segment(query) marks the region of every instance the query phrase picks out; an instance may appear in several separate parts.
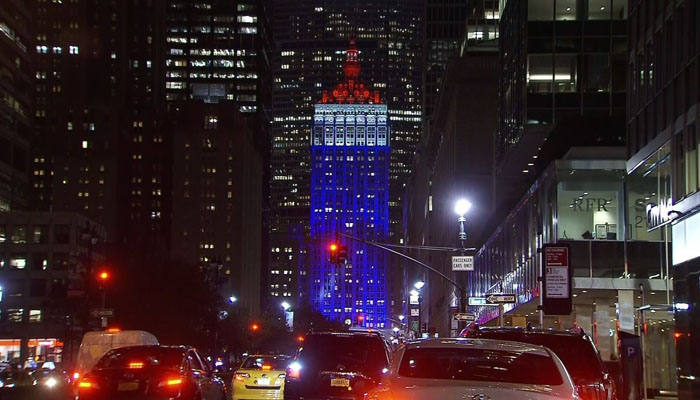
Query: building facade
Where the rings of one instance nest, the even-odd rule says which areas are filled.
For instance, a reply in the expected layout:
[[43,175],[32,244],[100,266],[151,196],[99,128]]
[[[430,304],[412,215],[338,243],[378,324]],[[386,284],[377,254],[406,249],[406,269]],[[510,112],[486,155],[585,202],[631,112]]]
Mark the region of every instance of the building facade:
[[71,355],[76,355],[84,330],[88,325],[90,307],[99,308],[99,289],[90,282],[93,272],[105,259],[104,253],[105,229],[77,213],[10,212],[0,214],[0,361],[5,362],[21,362],[42,360],[69,363]]
[[30,198],[29,175],[30,143],[32,139],[33,107],[34,103],[31,72],[33,68],[33,36],[27,29],[31,15],[24,1],[14,0],[5,2],[0,7],[0,65],[2,65],[2,83],[0,87],[0,95],[3,100],[0,109],[0,212],[26,208]]
[[700,397],[700,385],[695,378],[700,370],[692,355],[699,345],[690,338],[700,333],[700,315],[696,306],[699,294],[697,275],[700,270],[700,255],[698,251],[700,194],[697,122],[699,94],[698,87],[698,66],[700,51],[699,9],[696,1],[631,1],[630,6],[630,32],[628,70],[628,154],[627,171],[638,187],[646,189],[646,196],[639,201],[638,208],[645,213],[639,217],[639,223],[647,230],[649,236],[670,242],[672,246],[671,267],[674,288],[673,309],[675,313],[675,324],[678,364],[677,378],[679,399],[690,399]]
[[[355,42],[351,39],[344,66],[345,80],[330,91],[324,91],[321,100],[315,107],[311,141],[311,219],[310,267],[307,277],[308,293],[301,293],[309,299],[301,298],[328,318],[337,321],[349,320],[354,324],[371,328],[384,328],[388,310],[387,257],[383,251],[337,235],[343,233],[369,241],[384,242],[389,238],[389,192],[390,132],[387,110],[378,93],[359,81],[360,67]],[[340,240],[348,249],[347,262],[331,262],[329,245]]]
[[239,299],[237,306],[246,310],[250,315],[257,315],[260,307],[260,262],[262,229],[262,150],[243,114],[238,111],[237,102],[224,100],[216,104],[186,101],[178,105],[172,104],[166,133],[172,138],[174,161],[172,171],[173,192],[172,203],[171,257],[190,264],[200,264],[207,270],[213,286],[226,298],[232,295]]
[[[627,0],[548,0],[500,1],[500,44],[501,64],[499,91],[499,122],[496,152],[496,161],[499,183],[497,197],[512,205],[551,161],[563,155],[567,146],[558,154],[546,157],[540,168],[536,168],[536,159],[547,155],[539,153],[545,141],[562,140],[580,145],[624,145],[626,72]],[[595,136],[595,141],[590,134],[577,137],[557,128],[565,124],[583,126],[588,121],[607,121],[602,125],[615,126],[615,129],[589,129]]]
[[[379,90],[387,105],[393,133],[392,138],[390,173],[391,197],[389,201],[392,226],[397,228],[401,220],[401,199],[404,183],[410,172],[410,165],[422,133],[422,65],[424,0],[385,0],[370,3],[354,0],[312,1],[275,0],[273,4],[274,8],[272,24],[275,41],[273,61],[273,114],[271,154],[270,230],[272,234],[286,231],[288,225],[302,224],[309,235],[309,224],[311,156],[309,146],[315,102],[322,97],[323,88],[334,87],[342,78],[342,67],[348,40],[355,36],[363,63],[363,79],[367,86]],[[283,270],[272,264],[269,270]],[[270,248],[284,247],[271,242]]]

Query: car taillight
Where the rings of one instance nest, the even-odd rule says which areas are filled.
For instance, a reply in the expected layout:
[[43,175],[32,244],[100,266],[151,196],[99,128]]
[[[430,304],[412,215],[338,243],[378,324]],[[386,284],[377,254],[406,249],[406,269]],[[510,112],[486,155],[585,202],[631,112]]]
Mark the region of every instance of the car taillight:
[[79,381],[78,386],[79,390],[86,390],[97,389],[98,385],[92,380],[85,378]]
[[129,368],[132,369],[142,369],[144,366],[144,362],[134,361],[129,363]]
[[300,373],[302,368],[301,364],[297,362],[292,362],[288,367],[286,371],[286,377],[292,380],[296,380],[300,379]]
[[250,376],[248,373],[235,373],[234,378],[238,381],[242,382],[246,379],[251,377]]
[[178,387],[182,384],[183,380],[180,378],[169,378],[171,379],[164,380],[160,382],[159,381],[158,387],[161,388],[171,388]]
[[600,383],[593,383],[591,384],[585,384],[577,385],[577,389],[579,397],[583,400],[609,400],[608,395],[608,391],[604,385]]

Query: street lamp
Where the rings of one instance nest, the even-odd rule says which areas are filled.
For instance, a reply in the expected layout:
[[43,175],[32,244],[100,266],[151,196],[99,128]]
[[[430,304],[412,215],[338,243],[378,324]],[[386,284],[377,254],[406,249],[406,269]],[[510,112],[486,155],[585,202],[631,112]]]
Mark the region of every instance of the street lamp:
[[424,287],[425,283],[424,281],[419,281],[415,283],[414,284],[414,288],[419,291]]
[[233,304],[237,302],[238,299],[235,296],[231,295],[228,299],[229,304],[233,305]]
[[403,322],[405,318],[405,316],[403,315],[399,315],[398,318],[401,322]]
[[462,248],[464,249],[467,236],[465,228],[465,224],[466,220],[465,215],[468,212],[472,205],[468,200],[464,199],[459,199],[455,205],[455,213],[459,216],[458,220],[459,224],[459,230],[458,239],[460,240]]
[[291,305],[287,302],[285,301],[281,303],[281,307],[282,307],[284,311],[288,311],[291,307]]

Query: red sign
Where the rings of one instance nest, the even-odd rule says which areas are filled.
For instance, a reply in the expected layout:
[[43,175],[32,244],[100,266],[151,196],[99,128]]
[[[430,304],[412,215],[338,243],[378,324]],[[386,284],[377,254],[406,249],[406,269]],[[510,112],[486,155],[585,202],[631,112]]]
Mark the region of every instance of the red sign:
[[567,315],[571,313],[572,307],[572,283],[570,259],[570,249],[568,245],[548,244],[544,246],[543,287],[543,310],[546,315]]

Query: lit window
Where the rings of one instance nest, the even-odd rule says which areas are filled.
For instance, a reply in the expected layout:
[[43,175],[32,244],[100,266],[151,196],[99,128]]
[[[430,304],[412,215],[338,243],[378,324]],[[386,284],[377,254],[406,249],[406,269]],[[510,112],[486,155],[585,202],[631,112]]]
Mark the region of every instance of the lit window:
[[77,46],[69,46],[69,53],[72,54],[79,54],[79,47]]
[[87,149],[89,146],[89,145],[88,141],[84,141],[86,140],[82,141],[82,147],[83,149]]
[[33,323],[40,323],[42,320],[42,311],[40,310],[29,310],[29,317],[28,322]]

